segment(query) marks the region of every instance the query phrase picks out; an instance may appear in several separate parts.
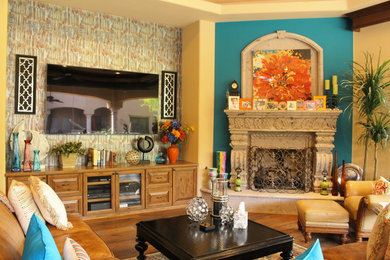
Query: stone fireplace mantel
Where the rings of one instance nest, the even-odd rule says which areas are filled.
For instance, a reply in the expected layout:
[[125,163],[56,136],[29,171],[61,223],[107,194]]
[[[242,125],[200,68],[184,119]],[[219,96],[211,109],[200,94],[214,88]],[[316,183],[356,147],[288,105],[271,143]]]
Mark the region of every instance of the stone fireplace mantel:
[[303,110],[232,110],[224,110],[228,117],[232,151],[231,152],[231,180],[233,184],[236,176],[234,169],[238,167],[242,169],[241,177],[243,182],[241,187],[246,188],[253,189],[253,176],[248,176],[248,154],[250,147],[254,146],[269,149],[298,149],[313,148],[314,156],[313,169],[314,179],[314,190],[319,191],[319,184],[322,179],[324,170],[326,170],[330,179],[333,157],[331,151],[334,147],[334,135],[336,131],[337,118],[342,111],[338,109],[328,109],[311,111]]

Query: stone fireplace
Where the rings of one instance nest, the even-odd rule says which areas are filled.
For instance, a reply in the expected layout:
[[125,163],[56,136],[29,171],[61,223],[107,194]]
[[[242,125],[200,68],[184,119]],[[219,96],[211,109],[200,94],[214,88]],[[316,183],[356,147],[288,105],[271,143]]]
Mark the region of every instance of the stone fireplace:
[[241,177],[243,181],[242,187],[248,189],[270,191],[301,192],[320,191],[319,185],[325,172],[330,178],[333,158],[331,151],[334,147],[333,143],[337,119],[342,110],[336,109],[310,111],[304,110],[250,110],[246,111],[240,110],[225,110],[229,121],[229,131],[231,135],[231,180],[233,184],[236,177],[235,168],[242,168]]

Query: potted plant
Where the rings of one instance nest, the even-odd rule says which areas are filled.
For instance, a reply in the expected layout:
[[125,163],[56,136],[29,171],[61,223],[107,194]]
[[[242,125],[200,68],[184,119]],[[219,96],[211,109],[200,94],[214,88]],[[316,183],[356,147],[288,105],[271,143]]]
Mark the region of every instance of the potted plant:
[[[377,151],[377,144],[382,144],[387,143],[387,136],[386,138],[380,134],[379,139],[376,133],[385,131],[388,133],[388,124],[387,116],[378,116],[381,112],[388,113],[389,111],[386,89],[390,86],[389,74],[390,76],[390,59],[382,63],[380,61],[380,56],[378,59],[377,64],[374,64],[373,55],[365,52],[365,61],[363,65],[353,61],[350,72],[351,74],[348,80],[343,80],[342,86],[348,90],[353,95],[344,97],[342,100],[348,103],[346,111],[347,110],[353,107],[358,114],[358,124],[362,125],[364,129],[359,138],[360,141],[364,142],[364,147],[365,151],[364,155],[363,172],[363,179],[366,179],[366,172],[370,140],[374,142],[376,147],[375,150]],[[376,164],[377,162],[377,153],[374,153]],[[375,173],[377,170],[377,164],[375,167]]]
[[86,149],[82,148],[82,143],[77,141],[73,141],[75,142],[67,142],[63,144],[58,144],[54,146],[53,147],[50,152],[50,154],[55,155],[59,155],[60,161],[61,164],[63,168],[75,167],[78,154],[79,155],[83,155],[85,154],[85,150]]
[[179,122],[175,120],[170,120],[165,122],[162,126],[160,126],[161,141],[165,144],[169,142],[171,145],[167,150],[170,163],[175,163],[177,160],[179,153],[179,148],[175,145],[184,142],[188,135],[191,130],[193,130],[193,127],[186,127],[184,126]]

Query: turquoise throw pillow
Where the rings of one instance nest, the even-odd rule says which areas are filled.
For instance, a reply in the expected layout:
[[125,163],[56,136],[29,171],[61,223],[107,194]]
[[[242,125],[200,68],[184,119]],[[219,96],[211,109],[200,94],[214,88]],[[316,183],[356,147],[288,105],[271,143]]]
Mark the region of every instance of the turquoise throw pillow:
[[61,260],[61,256],[58,250],[54,240],[50,232],[46,226],[38,216],[34,213],[30,221],[28,229],[26,235],[22,257],[22,260]]
[[320,243],[318,238],[315,243],[308,249],[302,254],[295,258],[295,260],[322,260],[324,259],[321,248]]

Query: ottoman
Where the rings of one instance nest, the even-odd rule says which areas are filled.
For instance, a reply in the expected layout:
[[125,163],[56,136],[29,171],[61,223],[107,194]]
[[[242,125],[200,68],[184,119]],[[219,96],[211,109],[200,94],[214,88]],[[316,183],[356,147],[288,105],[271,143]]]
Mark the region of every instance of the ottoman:
[[349,212],[336,202],[332,200],[297,200],[298,224],[298,228],[303,232],[306,244],[310,241],[311,237],[311,233],[320,233],[341,234],[341,241],[343,245],[346,241],[349,228]]

